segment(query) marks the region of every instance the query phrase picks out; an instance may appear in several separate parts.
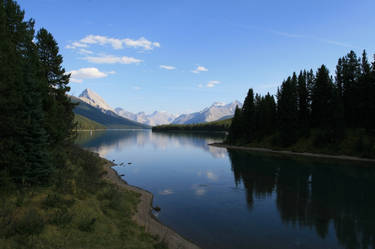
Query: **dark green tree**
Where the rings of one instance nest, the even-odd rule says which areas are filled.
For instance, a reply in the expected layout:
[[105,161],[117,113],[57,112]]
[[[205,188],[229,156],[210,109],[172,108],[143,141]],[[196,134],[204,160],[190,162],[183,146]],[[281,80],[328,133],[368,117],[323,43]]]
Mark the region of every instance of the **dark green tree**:
[[298,117],[299,129],[302,133],[302,135],[307,135],[307,134],[309,127],[309,118],[310,114],[309,107],[309,94],[307,86],[307,72],[305,71],[301,71],[298,77],[297,81],[298,103]]
[[356,55],[354,51],[350,51],[346,56],[342,58],[342,66],[343,88],[343,98],[345,115],[346,125],[349,127],[353,128],[357,127],[358,117],[356,111],[356,107],[358,103],[358,83],[361,73],[360,62]]
[[297,107],[297,78],[295,72],[292,77],[290,77],[282,83],[281,87],[278,92],[277,100],[277,110],[278,124],[280,135],[280,142],[282,146],[288,146],[292,144],[296,141],[297,137],[298,110]]
[[358,79],[357,96],[356,113],[358,118],[357,122],[357,126],[361,128],[365,128],[370,129],[373,124],[369,123],[370,118],[368,117],[375,115],[375,113],[371,111],[371,107],[374,96],[372,93],[372,83],[371,66],[368,60],[366,51],[364,50],[362,54],[361,63],[361,74],[359,80]]
[[44,115],[42,107],[42,103],[44,98],[43,89],[45,86],[38,76],[39,63],[35,45],[33,42],[34,34],[34,20],[24,21],[24,13],[15,1],[7,0],[9,1],[0,1],[0,96],[0,127],[1,133],[0,146],[2,153],[0,153],[0,161],[1,169],[5,169],[9,175],[17,182],[22,183],[38,183],[42,181],[47,177],[50,166],[49,159],[48,145],[46,142],[47,135],[44,128]]
[[312,94],[312,123],[314,127],[323,128],[327,128],[331,124],[333,111],[333,92],[334,90],[332,81],[330,77],[329,72],[325,65],[322,65],[318,70],[316,76],[315,82]]
[[255,135],[255,108],[254,97],[254,93],[252,88],[250,88],[244,102],[242,109],[241,116],[243,124],[244,133],[244,137],[250,142],[252,141]]
[[232,143],[232,144],[237,142],[243,138],[244,136],[242,127],[243,127],[242,115],[241,110],[237,105],[235,111],[229,131],[227,142]]
[[47,118],[46,123],[46,127],[49,134],[49,142],[54,145],[64,145],[65,142],[69,142],[72,134],[74,123],[74,117],[73,110],[74,106],[67,95],[67,93],[71,88],[68,86],[70,75],[66,74],[65,69],[62,67],[63,59],[59,53],[59,49],[57,43],[51,34],[46,29],[42,28],[37,34],[36,38],[41,68],[40,72],[42,77],[48,84],[48,96],[44,103],[44,110],[45,108]]

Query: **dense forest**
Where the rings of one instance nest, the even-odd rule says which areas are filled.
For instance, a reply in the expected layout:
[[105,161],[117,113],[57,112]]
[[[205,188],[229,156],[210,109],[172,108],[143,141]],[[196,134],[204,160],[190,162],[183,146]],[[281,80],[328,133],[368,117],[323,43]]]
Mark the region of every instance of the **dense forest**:
[[324,64],[315,72],[311,70],[305,70],[295,73],[282,82],[275,97],[268,93],[264,96],[254,94],[253,89],[249,90],[242,109],[237,108],[230,129],[230,133],[226,142],[230,144],[279,148],[288,148],[292,150],[339,154],[345,154],[369,157],[375,157],[375,60],[370,64],[365,50],[360,58],[354,51],[350,51],[347,55],[339,59],[336,68],[335,77],[331,76],[327,68]]
[[59,52],[59,48],[52,34],[43,28],[35,33],[33,20],[24,20],[25,13],[14,0],[0,0],[0,188],[0,248],[149,248],[166,248],[158,239],[145,232],[143,228],[135,224],[132,218],[139,200],[136,193],[122,190],[103,178],[106,172],[104,166],[107,162],[95,154],[81,149],[73,144],[75,136],[75,125],[73,109],[75,105],[67,95],[70,76],[62,66],[63,59]]
[[179,124],[175,124],[161,125],[152,127],[153,132],[154,131],[228,131],[231,124],[231,118],[223,120],[222,120],[203,123],[195,124],[189,124],[185,125]]

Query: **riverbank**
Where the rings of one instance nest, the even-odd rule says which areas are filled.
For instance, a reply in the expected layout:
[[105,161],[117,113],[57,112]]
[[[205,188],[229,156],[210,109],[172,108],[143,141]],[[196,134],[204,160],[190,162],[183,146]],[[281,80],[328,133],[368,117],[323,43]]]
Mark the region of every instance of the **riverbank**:
[[274,153],[287,155],[296,156],[310,157],[317,158],[331,159],[340,160],[347,160],[360,162],[375,163],[375,159],[364,158],[351,156],[341,155],[332,155],[316,153],[302,152],[296,152],[284,150],[277,150],[265,148],[254,147],[238,146],[230,145],[222,143],[213,143],[208,145],[212,146],[233,149],[252,151],[259,152]]
[[0,172],[0,248],[8,249],[15,248],[25,249],[34,248],[59,248],[80,249],[84,248],[97,249],[137,248],[150,249],[169,249],[161,236],[154,236],[142,226],[138,225],[134,218],[137,212],[141,194],[120,187],[107,179],[106,166],[108,162],[95,153],[83,149],[77,146],[68,146],[63,153],[66,163],[60,168],[50,177],[50,182],[43,185],[36,185],[16,184],[10,181],[5,172]]
[[140,203],[138,204],[136,212],[133,217],[134,221],[139,225],[144,227],[146,232],[158,237],[171,249],[199,249],[199,247],[189,241],[185,239],[170,228],[160,223],[152,213],[152,205],[153,197],[152,193],[137,187],[129,185],[122,179],[112,167],[114,164],[108,160],[105,166],[106,173],[105,178],[117,186],[125,190],[134,192],[139,194]]

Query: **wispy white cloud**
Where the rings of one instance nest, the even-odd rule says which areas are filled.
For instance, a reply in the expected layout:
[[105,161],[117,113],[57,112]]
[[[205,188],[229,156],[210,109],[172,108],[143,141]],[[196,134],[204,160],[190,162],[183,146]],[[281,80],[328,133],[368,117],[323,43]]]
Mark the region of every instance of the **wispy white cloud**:
[[199,64],[196,69],[191,71],[196,74],[197,74],[201,72],[205,72],[209,70],[203,66],[199,66]]
[[77,70],[73,70],[69,72],[71,75],[70,81],[76,83],[82,83],[84,79],[92,79],[103,78],[108,76],[108,73],[101,72],[100,70],[94,67],[90,68],[82,68]]
[[211,80],[213,81],[209,81],[206,86],[206,87],[210,88],[214,87],[222,82],[215,80]]
[[107,55],[103,55],[99,56],[88,56],[83,58],[83,59],[88,61],[89,62],[99,64],[114,64],[118,63],[123,64],[137,64],[142,62],[142,60],[136,58],[124,56],[120,57],[119,56]]
[[89,45],[79,42],[73,42],[70,44],[66,45],[66,48],[70,49],[83,48],[87,48],[88,46]]
[[131,47],[137,48],[141,48],[145,50],[151,50],[156,47],[160,48],[160,43],[158,42],[152,42],[148,40],[143,37],[142,37],[137,40],[133,40],[128,38],[123,39],[123,42],[126,46]]
[[311,35],[307,35],[291,33],[277,31],[273,30],[268,30],[272,33],[281,36],[291,38],[295,38],[308,39],[315,40],[320,42],[337,46],[345,47],[350,48],[356,47],[348,43],[332,40],[318,37]]
[[249,30],[253,30],[271,33],[275,35],[281,36],[289,38],[300,39],[310,39],[310,40],[324,43],[342,47],[351,48],[356,48],[358,47],[354,45],[349,43],[330,39],[323,38],[319,36],[308,34],[301,34],[286,32],[270,29],[265,28],[251,25],[235,24],[231,22],[227,22],[231,25],[244,29]]
[[198,84],[199,89],[200,88],[204,88],[204,87],[208,88],[212,88],[219,84],[221,84],[221,82],[216,80],[211,80],[213,81],[210,81],[206,84]]
[[141,87],[137,86],[133,86],[132,88],[133,90],[138,91],[142,89]]
[[177,67],[166,65],[160,65],[160,68],[168,70],[175,70],[176,68]]
[[93,52],[89,50],[82,48],[78,50],[80,51],[77,53],[84,54],[93,54]]
[[65,47],[70,49],[81,48],[86,48],[90,45],[94,44],[103,46],[106,45],[110,45],[114,50],[122,49],[125,47],[124,46],[133,48],[137,48],[145,50],[152,50],[157,47],[161,47],[159,42],[154,42],[150,41],[143,37],[140,38],[135,40],[133,39],[127,38],[121,39],[104,36],[98,35],[89,35],[85,37],[78,41],[73,42]]

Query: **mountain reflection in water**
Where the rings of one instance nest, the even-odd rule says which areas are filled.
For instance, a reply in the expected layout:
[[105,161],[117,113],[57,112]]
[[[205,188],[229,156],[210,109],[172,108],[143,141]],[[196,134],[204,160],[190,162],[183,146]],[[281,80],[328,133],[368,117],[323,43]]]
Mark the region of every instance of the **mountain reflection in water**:
[[179,147],[185,147],[185,146],[202,148],[204,150],[208,152],[214,157],[219,158],[226,157],[227,155],[226,149],[210,146],[208,144],[222,141],[225,135],[219,132],[215,133],[206,133],[202,132],[192,133],[166,133],[160,132],[154,133],[148,130],[124,130],[120,131],[112,130],[106,131],[84,132],[78,132],[77,143],[81,146],[98,153],[104,158],[108,151],[115,149],[119,150],[127,147],[137,145],[138,147],[142,147],[146,144],[151,144],[156,149],[161,150],[165,149],[167,145],[173,145]]
[[130,131],[119,131],[83,132],[78,133],[77,143],[111,160],[116,158],[116,162],[133,162],[132,166],[116,167],[117,171],[131,184],[147,189],[154,194],[154,205],[160,206],[162,210],[158,217],[161,221],[204,248],[210,249],[281,248],[375,248],[375,168],[332,161],[322,161],[309,158],[293,158],[212,147],[209,143],[222,141],[225,134],[215,133],[153,133],[149,131]]

